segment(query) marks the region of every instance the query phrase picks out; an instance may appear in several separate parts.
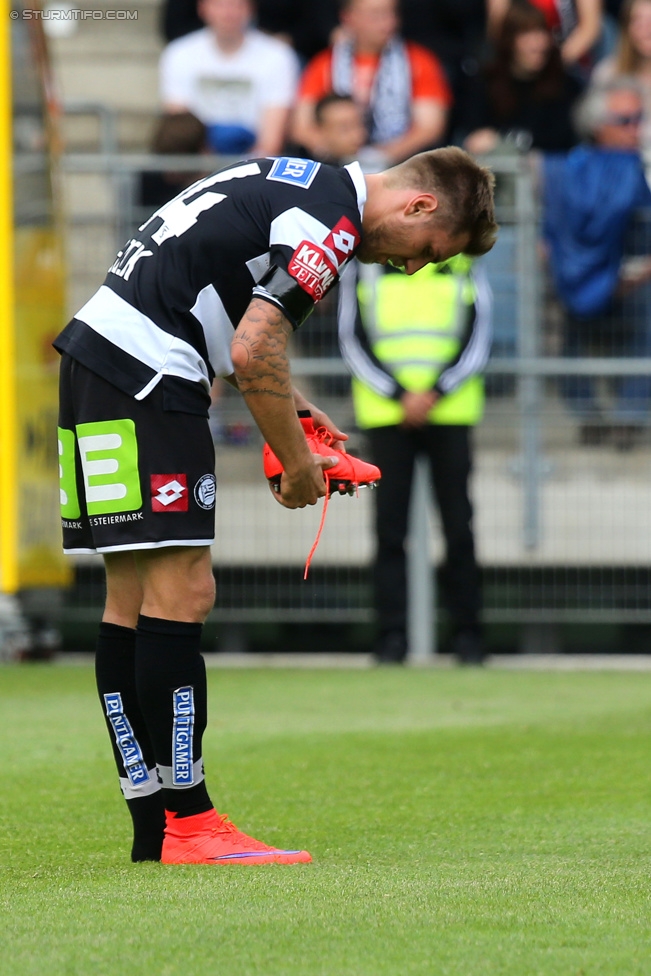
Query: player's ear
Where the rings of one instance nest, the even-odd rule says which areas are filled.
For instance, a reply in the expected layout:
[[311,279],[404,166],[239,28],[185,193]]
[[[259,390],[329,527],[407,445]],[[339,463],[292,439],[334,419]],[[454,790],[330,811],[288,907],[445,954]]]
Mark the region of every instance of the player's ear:
[[408,202],[404,211],[407,216],[415,214],[426,216],[430,216],[438,209],[438,199],[434,194],[423,192],[412,197]]

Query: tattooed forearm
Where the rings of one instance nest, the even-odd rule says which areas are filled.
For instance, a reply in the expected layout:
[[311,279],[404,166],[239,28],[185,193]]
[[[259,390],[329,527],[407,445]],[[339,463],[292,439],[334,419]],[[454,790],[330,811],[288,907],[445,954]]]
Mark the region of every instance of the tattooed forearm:
[[259,394],[265,395],[280,399],[293,399],[293,395],[291,392],[287,393],[279,392],[281,391],[265,388],[244,388],[240,385],[240,390],[244,396],[249,396]]
[[315,498],[320,494],[323,481],[320,471],[315,475],[313,458],[298,418],[287,353],[287,342],[292,330],[291,324],[276,306],[261,299],[253,299],[234,335],[231,350],[235,376],[248,408],[263,436],[283,465],[286,479],[295,479],[298,484],[307,481],[310,487],[308,493]]
[[231,348],[235,373],[240,391],[245,396],[262,394],[276,398],[289,399],[293,395],[290,380],[290,371],[286,348],[291,326],[287,319],[277,307],[263,300],[253,299],[234,336]]

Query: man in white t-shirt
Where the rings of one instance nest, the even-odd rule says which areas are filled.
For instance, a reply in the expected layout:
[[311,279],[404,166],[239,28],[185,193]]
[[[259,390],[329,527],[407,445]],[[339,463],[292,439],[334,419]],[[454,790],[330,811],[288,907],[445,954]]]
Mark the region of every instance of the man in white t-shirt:
[[288,45],[250,27],[254,11],[252,0],[199,0],[198,11],[207,27],[171,42],[163,52],[160,64],[160,88],[164,112],[190,111],[207,126],[210,147],[216,152],[231,155],[263,156],[277,155],[282,151],[290,108],[293,102],[299,71],[298,58]]

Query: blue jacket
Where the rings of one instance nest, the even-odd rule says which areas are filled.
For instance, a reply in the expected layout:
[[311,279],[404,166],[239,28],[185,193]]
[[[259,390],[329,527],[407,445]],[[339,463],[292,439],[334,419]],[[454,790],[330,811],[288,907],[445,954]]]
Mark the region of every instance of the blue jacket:
[[637,153],[591,146],[579,146],[566,155],[549,154],[544,157],[543,172],[543,232],[549,247],[551,270],[559,297],[570,312],[583,318],[597,315],[608,308],[618,283],[625,236],[633,211],[638,208],[651,205],[651,193],[645,177],[641,159]]

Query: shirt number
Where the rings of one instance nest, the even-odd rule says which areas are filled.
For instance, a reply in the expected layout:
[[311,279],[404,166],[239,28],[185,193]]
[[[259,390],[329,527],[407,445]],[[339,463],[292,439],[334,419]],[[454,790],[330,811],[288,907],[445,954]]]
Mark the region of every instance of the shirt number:
[[163,223],[151,236],[152,242],[159,245],[171,237],[179,237],[195,224],[199,214],[213,207],[226,198],[226,194],[210,191],[209,187],[232,180],[260,174],[260,169],[257,163],[247,163],[199,180],[168,203],[159,208],[138,230],[143,231],[151,221],[158,217],[162,218]]

